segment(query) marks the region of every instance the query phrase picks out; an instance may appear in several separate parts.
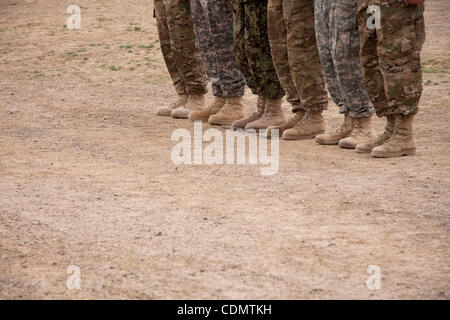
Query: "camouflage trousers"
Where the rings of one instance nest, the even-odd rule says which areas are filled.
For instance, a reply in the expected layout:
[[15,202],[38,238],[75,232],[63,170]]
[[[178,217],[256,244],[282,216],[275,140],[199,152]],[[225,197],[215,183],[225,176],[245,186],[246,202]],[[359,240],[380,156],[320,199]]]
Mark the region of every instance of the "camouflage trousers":
[[196,46],[196,40],[190,10],[190,2],[185,0],[154,0],[155,15],[160,43],[163,56],[177,94],[203,94],[207,92],[207,82],[202,60],[198,49]]
[[271,99],[278,99],[283,97],[285,93],[278,79],[276,71],[273,64],[267,32],[267,6],[268,0],[250,0],[246,1],[238,0],[232,0],[234,24],[234,49],[237,63],[246,80],[247,84],[255,95],[259,95]]
[[339,108],[340,113],[348,113],[352,117],[371,117],[374,113],[374,109],[364,85],[362,74],[360,57],[359,53],[360,49],[360,40],[356,16],[357,5],[356,0],[315,0],[315,21],[317,41],[318,45],[320,58],[327,82],[327,87],[333,101]]
[[[418,105],[422,91],[422,75],[420,57],[421,49],[425,39],[425,27],[423,15],[424,5],[412,6],[405,6],[402,0],[358,0],[357,16],[361,41],[361,59],[365,84],[370,97],[375,107],[378,117],[396,114],[410,116],[415,115],[418,111]],[[381,20],[379,29],[373,27],[368,21],[371,14],[367,12],[370,5],[378,6]]]
[[292,111],[295,112],[301,110],[319,112],[327,108],[328,102],[328,98],[323,73],[321,67],[317,46],[314,27],[314,0],[269,0],[268,5],[268,32],[273,60],[280,81],[287,94],[287,99],[292,105]]
[[229,98],[234,97],[243,96],[245,89],[245,80],[236,63],[233,47],[233,17],[231,5],[229,0],[191,0],[191,9],[198,46],[202,55],[207,75],[212,84],[213,94],[216,96]]

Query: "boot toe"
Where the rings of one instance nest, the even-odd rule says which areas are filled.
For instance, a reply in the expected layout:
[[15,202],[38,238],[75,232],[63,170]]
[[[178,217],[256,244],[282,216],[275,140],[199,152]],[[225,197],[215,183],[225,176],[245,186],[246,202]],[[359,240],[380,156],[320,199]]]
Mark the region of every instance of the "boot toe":
[[156,114],[158,116],[169,116],[170,118],[172,110],[166,107],[161,107],[157,109]]
[[356,146],[355,151],[358,153],[365,154],[369,154],[371,153],[373,148],[372,149],[372,144],[368,143],[361,143]]
[[185,108],[180,108],[172,110],[171,115],[173,118],[180,119],[188,119],[188,117],[190,110],[189,110]]
[[333,139],[331,138],[327,135],[319,135],[317,136],[316,136],[315,140],[318,144],[325,145],[336,145],[339,143],[339,139]]
[[339,146],[344,149],[355,149],[358,143],[354,139],[348,138],[346,138],[339,141]]
[[206,115],[204,111],[191,111],[193,112],[189,112],[188,117],[189,120],[194,121],[201,121],[205,122],[208,121],[209,113],[207,114]]

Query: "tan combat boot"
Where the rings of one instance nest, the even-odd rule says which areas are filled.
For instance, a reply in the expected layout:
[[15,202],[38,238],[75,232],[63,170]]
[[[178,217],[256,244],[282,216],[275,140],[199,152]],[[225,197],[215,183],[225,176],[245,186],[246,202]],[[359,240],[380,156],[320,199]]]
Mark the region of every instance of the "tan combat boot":
[[265,107],[263,115],[259,119],[254,121],[247,124],[245,128],[247,130],[253,130],[266,129],[270,126],[275,126],[282,125],[286,120],[282,108],[281,108],[283,100],[281,99],[266,99]]
[[393,116],[387,116],[387,123],[385,127],[385,130],[381,135],[377,136],[373,142],[369,142],[358,144],[356,148],[356,152],[360,153],[369,154],[372,152],[373,148],[374,148],[381,145],[387,141],[392,135],[394,130],[395,121],[395,117]]
[[189,113],[188,118],[193,121],[208,121],[209,117],[219,112],[225,104],[226,100],[224,97],[218,97],[216,96],[213,103],[210,106],[203,110],[199,111],[193,111]]
[[221,108],[219,112],[210,116],[208,120],[209,123],[215,125],[226,125],[226,126],[230,125],[235,121],[241,119],[245,117],[244,109],[242,101],[242,97],[236,97],[232,98],[227,98],[225,105]]
[[202,93],[201,95],[189,95],[187,101],[185,105],[179,108],[172,110],[171,115],[173,118],[188,119],[188,116],[191,111],[200,111],[204,109],[206,101],[205,97]]
[[395,121],[394,130],[392,136],[383,144],[374,148],[371,153],[372,157],[383,158],[387,158],[411,155],[414,155],[416,152],[416,143],[413,134],[413,116],[395,115]]
[[317,135],[325,132],[325,123],[321,112],[306,112],[301,120],[292,128],[287,130],[283,133],[282,138],[286,140],[299,140],[313,138]]
[[257,106],[257,110],[249,116],[239,120],[235,121],[231,124],[234,129],[244,129],[248,123],[250,123],[262,117],[262,116],[264,112],[266,102],[266,98],[262,96],[258,96]]
[[350,117],[349,113],[347,111],[345,114],[344,122],[340,127],[340,128],[330,133],[322,134],[323,135],[318,135],[315,139],[316,142],[322,145],[335,145],[339,144],[339,141],[351,135],[353,129],[354,119],[355,118]]
[[272,130],[279,130],[279,134],[280,138],[285,130],[293,128],[298,122],[300,122],[303,117],[305,113],[304,111],[297,111],[292,118],[285,123],[281,125],[268,127],[267,131],[266,132],[266,137],[270,139],[272,134]]
[[367,143],[372,143],[375,138],[371,124],[371,118],[364,117],[362,118],[353,118],[353,129],[350,136],[339,141],[339,147],[346,149],[355,149],[358,144]]
[[186,94],[182,94],[178,96],[177,101],[173,103],[168,106],[159,107],[157,110],[156,115],[159,116],[169,116],[170,118],[172,110],[179,108],[184,106],[187,100],[188,96]]

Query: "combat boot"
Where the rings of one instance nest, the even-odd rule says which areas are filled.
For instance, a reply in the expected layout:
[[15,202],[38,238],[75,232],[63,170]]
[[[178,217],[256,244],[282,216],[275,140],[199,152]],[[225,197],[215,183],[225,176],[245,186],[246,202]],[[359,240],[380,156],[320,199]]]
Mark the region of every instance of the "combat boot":
[[317,135],[325,132],[325,122],[322,115],[322,112],[306,112],[301,120],[292,128],[287,130],[283,133],[282,138],[286,140],[299,140],[313,138]]
[[264,112],[262,116],[258,119],[254,121],[247,124],[245,128],[247,130],[253,130],[266,129],[270,126],[277,126],[283,124],[286,120],[282,108],[281,108],[283,100],[281,99],[266,99]]
[[173,103],[168,106],[159,107],[157,110],[156,115],[159,116],[169,116],[170,118],[172,110],[179,108],[184,106],[187,100],[188,96],[186,94],[182,94],[178,96],[177,101]]
[[244,109],[242,101],[242,97],[236,97],[232,98],[227,98],[225,105],[221,108],[219,112],[210,116],[208,120],[209,123],[215,125],[226,125],[226,126],[230,125],[235,121],[241,119],[245,117]]
[[173,118],[188,119],[188,116],[191,111],[200,111],[204,109],[206,101],[205,102],[205,97],[203,94],[197,95],[189,95],[187,101],[185,105],[179,108],[172,110],[171,115]]
[[371,142],[362,143],[357,145],[356,150],[359,153],[370,154],[374,148],[381,145],[387,141],[392,135],[394,130],[395,122],[395,117],[391,115],[387,117],[387,123],[385,127],[385,131],[380,135],[378,136]]
[[292,118],[285,123],[281,125],[277,126],[271,126],[267,128],[266,134],[267,138],[271,138],[272,130],[279,130],[279,134],[280,138],[285,130],[293,128],[298,122],[300,122],[303,117],[305,113],[304,111],[297,111]]
[[262,96],[258,96],[257,106],[257,110],[255,112],[248,116],[242,119],[235,121],[231,124],[234,129],[244,129],[248,123],[250,123],[257,120],[262,117],[262,116],[264,112],[266,102],[266,98]]
[[414,155],[416,152],[416,143],[413,134],[413,116],[395,115],[395,119],[394,130],[392,136],[383,144],[374,148],[371,153],[372,157],[383,158],[387,158],[411,155]]
[[375,139],[373,131],[371,124],[371,118],[364,117],[360,118],[353,118],[353,129],[350,136],[339,141],[339,147],[346,149],[355,149],[358,144],[367,143],[372,143]]
[[335,145],[339,144],[339,141],[351,135],[353,129],[354,123],[354,118],[350,117],[349,113],[347,111],[345,114],[344,121],[341,125],[340,128],[330,133],[322,134],[317,136],[315,139],[316,142],[322,145]]
[[210,106],[203,110],[199,111],[191,111],[188,116],[189,119],[193,121],[208,121],[208,120],[210,116],[218,113],[222,108],[225,104],[226,100],[224,97],[218,97],[216,96],[213,103]]

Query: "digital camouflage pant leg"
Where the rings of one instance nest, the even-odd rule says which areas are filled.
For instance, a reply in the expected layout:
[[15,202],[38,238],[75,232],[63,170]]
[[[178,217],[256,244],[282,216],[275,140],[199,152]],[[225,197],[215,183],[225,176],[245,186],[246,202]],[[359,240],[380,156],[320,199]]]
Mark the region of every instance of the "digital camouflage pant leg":
[[363,81],[359,52],[360,48],[360,41],[356,16],[357,10],[357,5],[356,0],[315,0],[315,16],[316,32],[321,62],[326,76],[328,89],[333,100],[339,107],[341,113],[349,112],[349,115],[353,117],[370,117],[374,114],[374,109],[371,103]]
[[196,46],[194,29],[190,11],[190,5],[189,1],[183,0],[154,0],[155,13],[161,48],[167,67],[177,94],[203,94],[207,92],[207,83],[204,69],[200,54]]
[[300,110],[319,112],[325,109],[328,104],[328,100],[323,73],[321,67],[316,41],[314,21],[314,0],[269,0],[268,11],[268,31],[272,55],[274,63],[279,79],[287,93],[287,99],[293,106],[293,112]]
[[244,96],[245,88],[245,80],[236,63],[233,47],[233,17],[231,5],[229,0],[191,0],[191,8],[198,45],[202,55],[207,75],[212,83],[213,95],[228,98]]
[[[405,6],[402,0],[358,0],[358,22],[361,41],[361,47],[360,51],[365,84],[378,116],[384,116],[398,114],[408,116],[415,115],[418,111],[418,105],[422,91],[422,75],[420,59],[420,52],[425,39],[425,27],[423,15],[424,5],[412,6]],[[381,23],[379,29],[368,27],[367,21],[371,14],[367,12],[370,5],[378,6],[380,10]]]
[[268,0],[232,0],[234,24],[234,48],[237,63],[246,80],[247,84],[255,95],[260,95],[270,99],[278,99],[283,97],[285,93],[278,79],[276,71],[273,64],[267,32],[267,6]]

